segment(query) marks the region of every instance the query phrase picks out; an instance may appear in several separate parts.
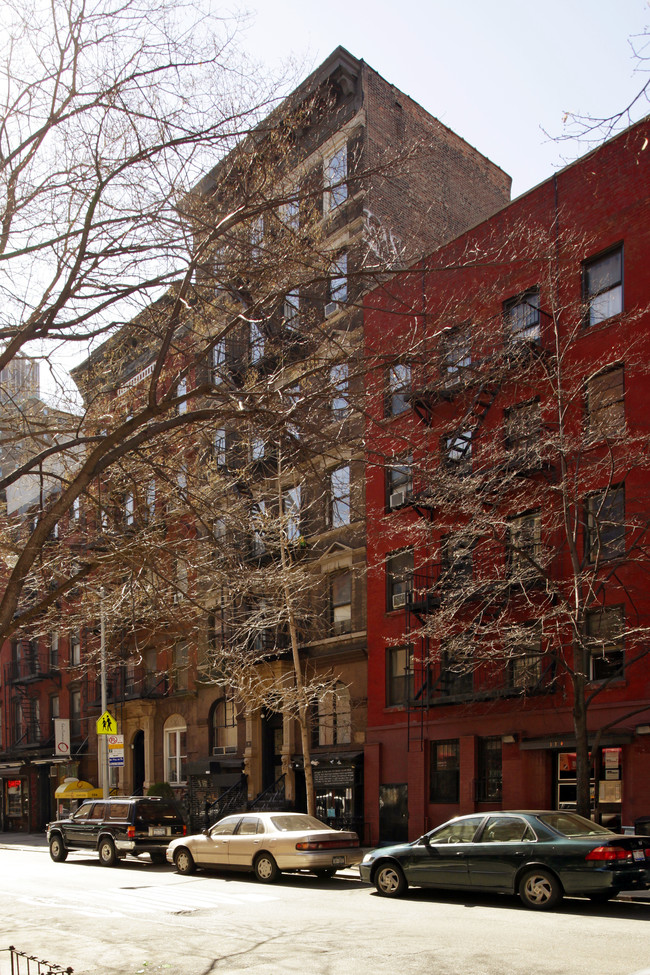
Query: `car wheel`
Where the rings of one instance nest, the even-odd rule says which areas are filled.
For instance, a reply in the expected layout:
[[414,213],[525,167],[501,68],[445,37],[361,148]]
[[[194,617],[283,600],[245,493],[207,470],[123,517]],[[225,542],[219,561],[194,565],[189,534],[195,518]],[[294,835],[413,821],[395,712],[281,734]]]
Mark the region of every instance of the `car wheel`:
[[387,863],[379,866],[373,877],[373,882],[379,894],[383,896],[392,897],[398,897],[404,894],[408,886],[405,876],[401,868],[397,864]]
[[68,856],[68,852],[64,845],[61,836],[53,836],[50,841],[49,848],[51,859],[56,862],[64,862]]
[[336,873],[336,868],[323,868],[315,870],[315,875],[321,879],[330,879],[334,877]]
[[150,857],[153,864],[160,865],[164,865],[166,862],[166,856],[164,852],[159,851],[157,852],[151,852]]
[[109,839],[105,839],[100,842],[98,849],[100,864],[111,867],[116,865],[119,862],[113,841]]
[[266,883],[272,883],[277,880],[280,872],[274,859],[269,853],[260,853],[255,859],[253,863],[253,868],[256,879],[261,882]]
[[177,871],[181,874],[191,874],[195,869],[195,862],[190,851],[186,848],[182,847],[174,852],[174,864]]
[[552,908],[562,899],[563,893],[560,883],[554,875],[544,869],[540,868],[527,871],[522,877],[519,884],[519,896],[526,907],[538,910],[544,910]]

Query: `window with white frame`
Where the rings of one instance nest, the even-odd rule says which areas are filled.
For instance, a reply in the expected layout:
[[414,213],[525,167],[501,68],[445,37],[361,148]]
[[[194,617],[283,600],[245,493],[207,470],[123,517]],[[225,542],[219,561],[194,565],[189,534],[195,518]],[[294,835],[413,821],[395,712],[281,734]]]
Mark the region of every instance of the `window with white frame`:
[[250,327],[250,360],[252,364],[257,364],[263,359],[265,350],[265,336],[259,323],[251,320]]
[[330,505],[329,520],[331,528],[337,528],[349,524],[351,519],[351,498],[350,469],[349,465],[344,465],[333,471],[330,476]]
[[325,310],[325,315],[327,316],[338,311],[340,306],[346,303],[348,298],[348,260],[346,252],[341,252],[331,265],[331,269],[328,286],[328,298]]
[[386,707],[406,706],[413,698],[414,682],[413,657],[413,646],[391,646],[386,649],[385,663],[386,675]]
[[251,438],[250,447],[251,445],[251,460],[256,461],[264,459],[266,448],[265,438],[259,435],[253,434]]
[[333,417],[337,420],[342,420],[347,416],[349,407],[349,372],[347,364],[343,363],[331,367],[330,372],[330,383],[332,391],[332,411]]
[[390,554],[386,557],[386,589],[387,603],[386,608],[388,612],[404,608],[406,604],[407,594],[411,590],[414,567],[414,554],[412,549],[408,549]]
[[387,508],[393,510],[401,507],[407,503],[413,492],[413,455],[408,455],[399,460],[392,461],[386,470],[386,486]]
[[584,264],[583,281],[584,298],[587,310],[587,325],[596,325],[623,312],[623,250],[621,246]]
[[79,666],[81,662],[81,643],[80,634],[78,631],[74,631],[69,634],[69,650],[70,666]]
[[225,338],[218,339],[212,348],[211,363],[212,381],[214,385],[219,385],[226,379],[226,342]]
[[76,522],[80,520],[81,510],[81,502],[80,497],[76,497],[73,501],[72,510],[73,514],[73,518]]
[[165,723],[164,730],[164,751],[166,775],[166,781],[172,786],[185,784],[187,780],[186,766],[187,762],[187,725],[180,715],[176,714],[169,717]]
[[49,661],[51,669],[57,669],[59,666],[59,630],[53,630],[50,635],[50,648]]
[[187,401],[185,398],[187,394],[187,379],[183,378],[178,382],[176,390],[176,395],[179,400],[177,410],[179,414],[183,414],[187,412],[188,406]]
[[237,751],[237,719],[235,702],[233,696],[224,696],[213,705],[211,717],[211,743],[213,749]]
[[298,328],[300,323],[300,294],[298,289],[293,289],[285,295],[283,306],[283,317],[286,326],[292,329]]
[[400,415],[410,408],[410,399],[412,376],[410,363],[397,363],[388,368],[387,379],[387,385],[385,403],[385,414],[390,417]]
[[514,342],[540,342],[540,298],[537,290],[533,289],[505,303],[505,314],[506,326],[509,338]]
[[280,221],[287,227],[297,231],[299,226],[300,214],[300,209],[298,197],[293,197],[285,201],[280,207],[279,212]]
[[283,499],[284,527],[286,537],[289,542],[295,542],[299,540],[301,535],[301,487],[298,485],[285,492]]
[[70,733],[72,738],[77,738],[81,736],[81,693],[79,689],[74,689],[69,692]]
[[324,164],[325,204],[326,210],[331,211],[343,204],[347,198],[348,194],[347,180],[348,174],[348,157],[347,144],[343,144],[329,154],[326,158]]

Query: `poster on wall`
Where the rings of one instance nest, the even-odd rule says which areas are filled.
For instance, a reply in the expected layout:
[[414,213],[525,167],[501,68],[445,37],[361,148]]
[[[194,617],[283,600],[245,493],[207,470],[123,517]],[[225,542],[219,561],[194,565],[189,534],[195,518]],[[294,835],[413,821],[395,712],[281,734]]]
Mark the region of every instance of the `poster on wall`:
[[54,723],[55,746],[54,749],[56,757],[70,757],[70,719],[65,719],[55,718]]

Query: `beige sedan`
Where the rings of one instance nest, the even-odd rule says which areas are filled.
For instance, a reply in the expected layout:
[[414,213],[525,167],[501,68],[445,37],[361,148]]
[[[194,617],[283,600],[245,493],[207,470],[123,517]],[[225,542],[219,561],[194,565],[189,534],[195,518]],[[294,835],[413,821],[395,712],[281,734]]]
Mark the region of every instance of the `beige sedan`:
[[309,871],[321,877],[332,877],[339,869],[359,863],[361,859],[359,839],[355,832],[335,830],[307,814],[287,812],[239,813],[227,816],[202,833],[183,837],[171,842],[167,849],[167,860],[174,865],[179,873],[188,874],[198,867],[252,871],[260,882],[273,883],[282,871]]

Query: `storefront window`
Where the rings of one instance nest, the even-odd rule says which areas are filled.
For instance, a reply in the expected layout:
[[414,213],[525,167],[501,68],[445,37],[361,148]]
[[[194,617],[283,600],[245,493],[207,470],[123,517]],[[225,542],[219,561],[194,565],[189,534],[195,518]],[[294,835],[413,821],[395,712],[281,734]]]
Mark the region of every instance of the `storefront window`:
[[[592,812],[602,824],[616,828],[620,825],[620,817],[622,797],[622,747],[607,747],[599,750],[594,762],[590,778],[590,799]],[[558,757],[557,786],[557,809],[575,809],[577,801],[577,765],[575,752],[559,752]]]

